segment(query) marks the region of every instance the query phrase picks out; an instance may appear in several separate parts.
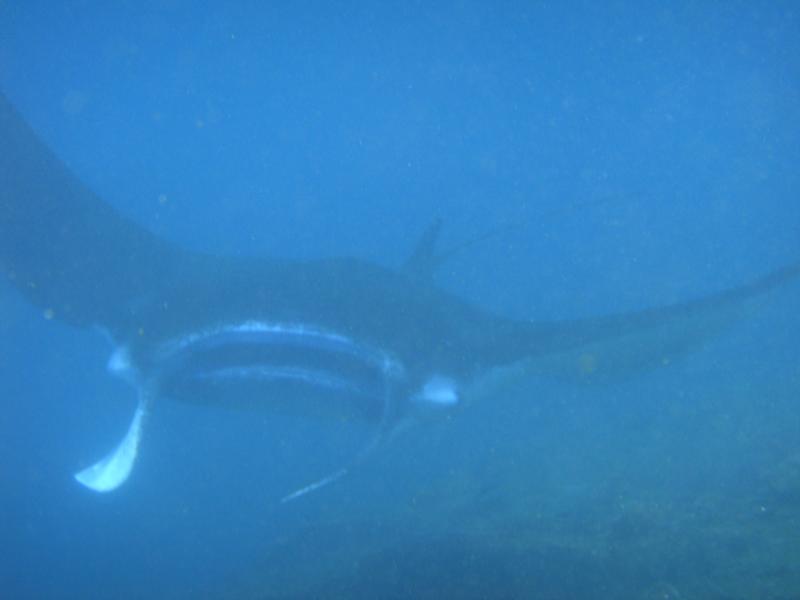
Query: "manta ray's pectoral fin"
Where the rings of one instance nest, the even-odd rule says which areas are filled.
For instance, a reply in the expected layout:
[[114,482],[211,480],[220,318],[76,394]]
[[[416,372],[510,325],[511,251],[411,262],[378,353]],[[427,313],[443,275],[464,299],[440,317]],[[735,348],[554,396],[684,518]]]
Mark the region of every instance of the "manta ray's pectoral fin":
[[544,322],[506,321],[483,348],[486,363],[494,362],[497,368],[478,384],[487,391],[506,385],[509,380],[532,375],[541,375],[582,383],[612,381],[651,369],[666,366],[704,345],[743,317],[760,308],[773,291],[800,278],[800,262],[794,262],[743,285],[692,300],[656,308],[575,320]]
[[96,492],[107,492],[115,490],[127,480],[133,468],[137,455],[142,432],[143,422],[149,407],[149,394],[144,391],[140,393],[137,407],[129,427],[124,437],[114,450],[94,464],[82,470],[74,475],[75,479],[84,486]]

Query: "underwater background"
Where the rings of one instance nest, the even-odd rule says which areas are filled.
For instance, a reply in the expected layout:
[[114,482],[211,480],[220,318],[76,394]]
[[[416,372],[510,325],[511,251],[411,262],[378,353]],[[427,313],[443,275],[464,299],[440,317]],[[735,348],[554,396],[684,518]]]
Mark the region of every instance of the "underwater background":
[[[426,227],[439,216],[444,221],[443,248],[459,248],[438,274],[440,286],[501,315],[546,320],[593,316],[679,302],[746,282],[800,258],[800,9],[795,2],[230,2],[2,1],[0,5],[0,87],[42,138],[101,197],[155,233],[188,247],[214,253],[298,258],[352,256],[390,266],[401,265]],[[440,419],[425,420],[403,431],[347,478],[295,502],[280,506],[281,494],[340,463],[363,434],[251,412],[158,403],[135,471],[125,487],[101,496],[80,488],[71,476],[117,442],[135,405],[134,390],[104,370],[112,349],[103,336],[50,321],[3,284],[0,295],[0,598],[459,598],[792,600],[800,598],[800,286],[793,283],[701,350],[669,366],[605,385],[580,386],[533,377]]]

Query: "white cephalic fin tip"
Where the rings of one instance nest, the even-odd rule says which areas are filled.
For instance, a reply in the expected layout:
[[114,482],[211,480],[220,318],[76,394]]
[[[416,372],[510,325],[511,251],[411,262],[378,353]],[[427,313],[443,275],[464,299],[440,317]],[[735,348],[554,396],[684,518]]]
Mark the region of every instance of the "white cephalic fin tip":
[[143,418],[145,414],[145,404],[140,401],[132,421],[126,434],[119,444],[113,451],[96,463],[82,470],[74,475],[75,479],[84,486],[96,492],[109,492],[114,490],[124,483],[130,475],[137,456],[139,443],[141,436]]
[[459,398],[455,382],[451,379],[447,377],[436,375],[431,378],[425,383],[423,387],[412,399],[419,403],[435,407],[449,407],[454,406],[459,403]]

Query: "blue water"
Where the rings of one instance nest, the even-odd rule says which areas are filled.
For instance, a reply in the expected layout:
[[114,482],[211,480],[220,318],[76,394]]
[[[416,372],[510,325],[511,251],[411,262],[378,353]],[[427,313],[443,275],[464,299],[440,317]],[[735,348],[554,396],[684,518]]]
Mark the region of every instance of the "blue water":
[[[298,258],[352,256],[390,266],[401,265],[428,224],[442,216],[444,249],[496,232],[456,253],[439,272],[439,285],[496,313],[520,318],[567,319],[669,304],[738,285],[800,258],[800,10],[790,2],[357,3],[48,2],[0,2],[0,86],[41,137],[102,198],[156,233],[185,246],[213,253]],[[347,456],[364,432],[331,433],[309,424],[163,402],[150,421],[139,464],[130,481],[115,494],[99,496],[80,488],[71,476],[119,440],[134,407],[134,391],[104,371],[111,348],[103,336],[45,320],[9,287],[0,287],[0,597],[6,598],[383,597],[436,595],[491,597],[594,598],[800,598],[800,548],[779,536],[800,521],[800,383],[796,283],[700,351],[670,366],[605,386],[578,386],[535,378],[448,417],[411,426],[349,478],[298,502],[279,507],[275,498]],[[280,435],[293,440],[289,452],[274,443]]]

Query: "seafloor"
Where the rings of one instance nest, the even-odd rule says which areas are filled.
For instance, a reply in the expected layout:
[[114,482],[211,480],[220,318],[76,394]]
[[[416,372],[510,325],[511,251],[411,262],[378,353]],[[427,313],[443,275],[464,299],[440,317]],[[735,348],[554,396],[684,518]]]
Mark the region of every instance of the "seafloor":
[[[427,425],[405,437],[361,476],[362,480],[395,474],[386,499],[370,504],[361,496],[341,497],[303,530],[273,546],[227,594],[247,598],[491,598],[691,600],[798,600],[800,589],[800,371],[777,383],[728,383],[709,393],[701,375],[686,384],[680,399],[634,417],[624,407],[616,412],[584,403],[593,394],[580,392],[584,404],[570,409],[567,401],[552,402],[509,432],[507,419],[525,404],[525,397],[509,401],[503,410],[486,406],[447,425]],[[409,484],[400,462],[411,451],[439,459],[421,483]],[[530,436],[519,435],[529,426]]]

